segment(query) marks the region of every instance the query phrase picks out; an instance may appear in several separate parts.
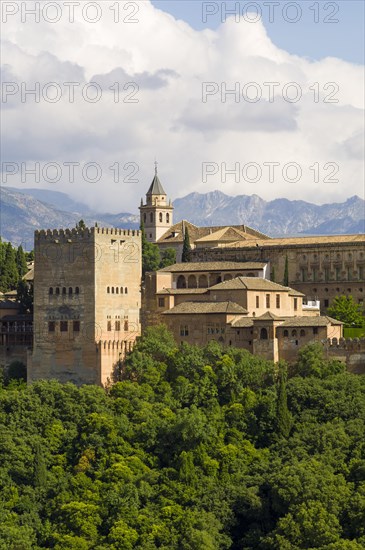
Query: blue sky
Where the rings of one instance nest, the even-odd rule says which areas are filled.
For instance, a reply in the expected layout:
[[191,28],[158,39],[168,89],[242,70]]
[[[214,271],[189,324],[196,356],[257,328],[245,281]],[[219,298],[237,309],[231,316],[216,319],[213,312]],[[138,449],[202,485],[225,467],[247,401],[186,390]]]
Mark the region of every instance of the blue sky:
[[[316,60],[329,56],[337,57],[350,62],[364,64],[364,10],[365,2],[361,0],[340,0],[335,2],[322,0],[315,2],[311,0],[300,0],[296,2],[280,1],[280,6],[275,7],[273,22],[269,20],[270,12],[266,2],[260,0],[255,2],[241,1],[231,1],[225,2],[228,9],[236,10],[237,3],[244,9],[249,4],[262,4],[262,19],[269,36],[277,46],[284,49],[290,53]],[[153,5],[187,22],[195,29],[200,30],[206,28],[216,29],[221,22],[221,6],[224,2],[203,2],[199,0],[152,0]],[[294,24],[286,21],[282,15],[282,9],[286,4],[289,18],[295,19],[295,14],[287,5],[291,3],[298,4],[302,9],[302,16],[299,21]],[[203,4],[216,4],[219,12],[215,15],[207,16],[204,24],[202,20]],[[324,22],[325,18],[332,21],[338,18],[338,22]],[[317,14],[319,22],[313,23]]]

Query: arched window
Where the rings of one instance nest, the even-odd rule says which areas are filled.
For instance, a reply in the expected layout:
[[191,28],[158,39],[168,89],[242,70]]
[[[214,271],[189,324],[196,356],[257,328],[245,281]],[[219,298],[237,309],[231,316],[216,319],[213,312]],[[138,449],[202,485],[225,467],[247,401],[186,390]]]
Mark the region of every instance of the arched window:
[[56,295],[59,295],[60,294],[60,290],[57,286],[56,291]]
[[119,287],[116,287],[116,294],[119,294]]
[[150,216],[150,221],[152,224],[153,220],[153,214],[151,211]]
[[170,217],[168,212],[166,215],[166,223],[170,223]]
[[107,293],[110,293],[110,288],[108,285],[107,289]]
[[123,294],[123,287],[120,288],[120,293]]
[[124,292],[126,294],[128,294],[128,290],[126,286]]
[[305,336],[305,331],[306,330],[302,329],[300,331],[300,336],[303,337]]
[[63,287],[62,290],[62,294],[65,295],[66,295],[67,291],[66,287]]
[[180,274],[177,280],[177,288],[179,289],[186,288],[186,281],[184,276]]
[[195,275],[190,275],[188,278],[188,288],[197,288],[197,281]]
[[111,287],[111,291],[113,295],[114,293],[114,287]]
[[289,334],[288,330],[284,330],[283,335],[284,337],[288,337],[289,335]]
[[162,224],[163,220],[163,214],[161,213],[159,213],[159,220]]
[[79,292],[80,294],[79,287],[75,287],[75,294],[79,294]]
[[295,329],[291,331],[293,332],[291,333],[292,337],[296,337],[297,336],[297,332]]
[[73,291],[72,287],[69,287],[68,292],[69,295],[72,295]]
[[53,295],[53,289],[51,286],[49,289],[49,295]]
[[268,333],[266,328],[261,328],[260,333],[260,339],[265,340],[269,339],[268,338]]
[[147,220],[147,216],[145,212],[143,217],[145,224]]
[[199,288],[208,288],[208,280],[206,275],[200,275],[198,281]]

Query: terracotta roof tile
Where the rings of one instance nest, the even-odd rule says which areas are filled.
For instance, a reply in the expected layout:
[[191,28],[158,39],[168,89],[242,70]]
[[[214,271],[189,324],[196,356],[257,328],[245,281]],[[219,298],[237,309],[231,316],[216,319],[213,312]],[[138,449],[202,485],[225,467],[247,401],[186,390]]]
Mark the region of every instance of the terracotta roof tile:
[[179,304],[173,308],[169,310],[163,312],[164,315],[173,314],[221,314],[219,313],[228,314],[235,314],[240,315],[247,313],[247,310],[235,303],[230,301],[216,302],[199,302],[195,301],[193,302],[186,302]]
[[222,282],[210,287],[210,290],[237,290],[241,289],[252,290],[260,290],[288,292],[288,288],[268,280],[257,277],[237,277],[231,280]]
[[214,262],[195,262],[179,263],[160,269],[159,272],[197,272],[199,271],[203,272],[212,271],[252,270],[264,268],[267,264],[266,262],[249,262],[218,261]]

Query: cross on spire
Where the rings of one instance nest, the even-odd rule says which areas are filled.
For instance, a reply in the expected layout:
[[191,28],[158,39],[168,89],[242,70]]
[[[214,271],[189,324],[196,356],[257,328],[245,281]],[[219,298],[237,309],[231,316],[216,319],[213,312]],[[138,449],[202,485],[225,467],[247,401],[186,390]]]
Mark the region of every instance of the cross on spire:
[[155,174],[157,177],[157,171],[158,161],[157,163],[156,158],[154,163],[155,167]]

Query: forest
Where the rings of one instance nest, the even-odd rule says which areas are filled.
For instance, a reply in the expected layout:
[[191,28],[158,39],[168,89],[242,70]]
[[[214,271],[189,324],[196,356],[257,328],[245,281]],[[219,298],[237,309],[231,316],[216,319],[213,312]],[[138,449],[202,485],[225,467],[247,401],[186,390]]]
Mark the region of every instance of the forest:
[[57,549],[92,550],[226,550],[295,550],[306,549],[335,550],[359,550],[365,548],[365,376],[349,374],[339,362],[326,360],[320,343],[301,349],[297,364],[290,369],[284,364],[276,365],[238,349],[225,349],[213,341],[203,349],[187,345],[177,347],[170,333],[162,326],[148,330],[125,361],[119,382],[107,388],[42,381],[29,385],[8,375],[3,377],[0,392],[0,550]]

